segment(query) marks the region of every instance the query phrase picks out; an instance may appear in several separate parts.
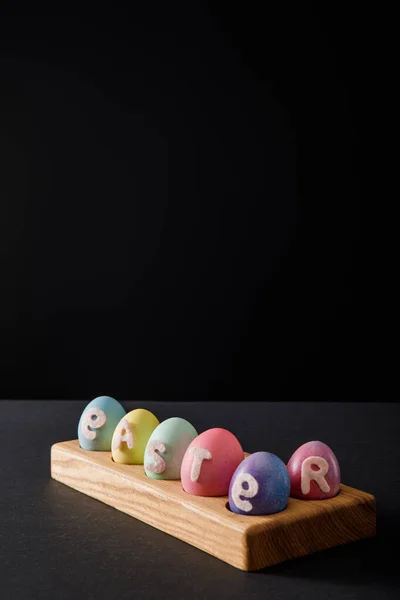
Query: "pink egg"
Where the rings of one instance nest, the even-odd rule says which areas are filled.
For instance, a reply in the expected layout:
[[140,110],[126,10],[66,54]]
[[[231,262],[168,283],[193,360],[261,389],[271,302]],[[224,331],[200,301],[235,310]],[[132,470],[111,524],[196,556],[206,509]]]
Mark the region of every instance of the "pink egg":
[[244,458],[244,452],[237,438],[227,430],[220,428],[214,428],[206,431],[195,438],[188,447],[182,461],[181,474],[182,488],[189,494],[200,496],[223,496],[228,494],[229,486],[233,473]]
[[294,452],[287,465],[291,483],[291,487],[290,496],[301,499],[320,500],[334,497],[338,494],[340,486],[340,469],[338,461],[335,455],[329,446],[319,441],[311,441],[302,445]]

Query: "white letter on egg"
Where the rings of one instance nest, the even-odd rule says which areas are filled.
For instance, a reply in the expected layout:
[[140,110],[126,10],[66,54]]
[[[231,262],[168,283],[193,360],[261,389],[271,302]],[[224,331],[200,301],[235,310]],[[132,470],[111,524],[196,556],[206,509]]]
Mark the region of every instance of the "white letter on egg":
[[155,440],[148,443],[147,450],[148,458],[151,461],[145,463],[145,469],[153,473],[159,474],[165,471],[166,466],[165,462],[158,452],[164,453],[166,450],[164,443]]
[[[316,456],[312,456],[305,459],[302,464],[301,473],[301,490],[304,495],[307,495],[310,491],[310,484],[311,480],[314,480],[323,492],[330,492],[330,487],[325,477],[329,469],[329,466],[327,462],[324,458]],[[315,465],[319,467],[318,471],[312,470],[312,465]]]
[[90,428],[98,429],[102,427],[106,422],[106,414],[102,409],[93,407],[88,409],[83,413],[81,423],[81,429],[83,434],[86,438],[90,440],[94,440],[97,436],[96,432],[91,430]]
[[[250,512],[253,507],[252,503],[247,500],[244,500],[240,497],[242,496],[246,498],[252,498],[257,495],[259,487],[257,480],[250,474],[244,472],[239,474],[236,478],[234,483],[232,487],[232,498],[236,506],[240,509],[246,512]],[[243,483],[248,483],[248,489],[243,489]]]
[[124,441],[128,448],[132,449],[134,445],[134,439],[133,434],[130,428],[129,423],[126,419],[122,419],[114,433],[112,447],[113,450],[117,450]]
[[189,451],[190,455],[193,456],[193,461],[191,469],[190,478],[192,482],[197,482],[199,478],[201,469],[202,463],[204,459],[208,460],[212,458],[212,454],[209,450],[199,447],[191,447]]

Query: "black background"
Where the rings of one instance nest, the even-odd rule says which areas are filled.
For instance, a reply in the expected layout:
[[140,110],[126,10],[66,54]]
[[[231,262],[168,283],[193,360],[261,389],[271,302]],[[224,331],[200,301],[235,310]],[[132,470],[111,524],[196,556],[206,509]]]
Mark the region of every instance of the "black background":
[[360,227],[366,169],[361,160],[362,134],[367,110],[364,89],[370,69],[368,58],[377,40],[366,34],[362,13],[309,7],[275,9],[216,3],[149,3],[128,13],[73,15],[3,14],[0,23],[1,170],[0,191],[1,322],[0,396],[4,398],[90,398],[103,393],[123,398],[182,399],[317,399],[364,400],[373,376],[367,365],[373,351],[364,319]]

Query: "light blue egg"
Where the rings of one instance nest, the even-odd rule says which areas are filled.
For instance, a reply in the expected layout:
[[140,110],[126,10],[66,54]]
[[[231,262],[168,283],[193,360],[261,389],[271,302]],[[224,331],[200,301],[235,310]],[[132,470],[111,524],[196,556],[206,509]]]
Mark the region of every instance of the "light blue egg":
[[80,418],[78,426],[78,437],[81,448],[92,451],[111,451],[111,442],[114,431],[121,419],[125,416],[126,412],[120,403],[111,397],[105,396],[100,396],[91,401],[85,408]]
[[179,480],[182,461],[186,451],[191,442],[199,435],[194,427],[185,419],[177,417],[172,417],[159,424],[152,433],[147,444],[144,457],[144,466],[147,476],[156,479]]

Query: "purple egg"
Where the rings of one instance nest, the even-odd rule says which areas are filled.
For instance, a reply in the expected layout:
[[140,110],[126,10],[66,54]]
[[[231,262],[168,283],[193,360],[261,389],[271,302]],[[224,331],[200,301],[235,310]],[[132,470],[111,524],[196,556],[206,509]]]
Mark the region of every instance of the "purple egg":
[[231,511],[243,515],[266,515],[283,511],[287,506],[290,490],[290,478],[286,466],[280,458],[268,452],[256,452],[242,461],[234,473],[229,488],[229,506]]

